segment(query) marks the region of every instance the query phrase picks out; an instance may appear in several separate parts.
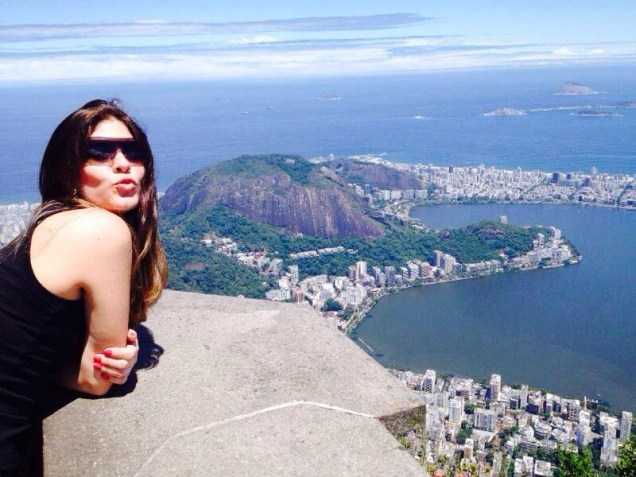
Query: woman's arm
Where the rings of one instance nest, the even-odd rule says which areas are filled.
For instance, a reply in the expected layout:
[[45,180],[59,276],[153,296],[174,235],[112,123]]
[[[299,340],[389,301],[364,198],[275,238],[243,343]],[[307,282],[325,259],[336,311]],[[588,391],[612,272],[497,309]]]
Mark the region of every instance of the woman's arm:
[[[92,213],[82,215],[60,229],[50,247],[56,244],[69,244],[63,247],[70,272],[70,281],[80,290],[85,302],[85,311],[87,327],[86,343],[79,363],[66,369],[60,370],[59,379],[64,386],[94,395],[103,395],[109,390],[113,382],[120,382],[124,374],[112,379],[103,379],[102,374],[110,376],[108,371],[116,369],[125,359],[109,364],[105,370],[99,369],[94,360],[95,356],[105,356],[104,351],[110,349],[118,353],[130,351],[127,344],[132,256],[132,240],[128,226],[119,216],[100,209]],[[120,371],[128,375],[130,368],[125,364]],[[131,359],[136,359],[136,347],[133,347],[133,355],[126,355]],[[70,245],[73,253],[68,254]]]

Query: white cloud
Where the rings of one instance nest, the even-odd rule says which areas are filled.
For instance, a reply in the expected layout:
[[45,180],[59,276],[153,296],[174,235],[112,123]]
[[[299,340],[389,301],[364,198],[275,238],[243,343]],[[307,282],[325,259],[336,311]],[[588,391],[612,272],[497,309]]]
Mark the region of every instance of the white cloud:
[[439,44],[439,40],[424,38],[407,38],[402,44],[402,46],[409,47],[414,47],[431,46]]
[[575,55],[577,54],[567,47],[561,47],[556,49],[551,53],[555,56],[563,57],[570,56],[577,56]]
[[462,36],[429,36],[394,30],[401,25],[420,24],[430,20],[419,16],[397,15],[381,15],[366,17],[331,17],[235,23],[170,23],[160,19],[147,18],[134,23],[110,25],[34,25],[0,26],[0,82],[92,80],[103,78],[149,79],[194,77],[201,78],[229,78],[263,76],[275,77],[313,75],[330,75],[420,71],[440,69],[546,64],[589,63],[610,60],[620,62],[635,61],[636,43],[615,43],[605,49],[606,43],[574,44],[576,45],[508,42],[494,38],[488,41]]
[[280,38],[268,35],[259,35],[251,37],[245,37],[235,40],[230,41],[231,44],[247,45],[252,44],[259,44],[272,43],[280,41]]

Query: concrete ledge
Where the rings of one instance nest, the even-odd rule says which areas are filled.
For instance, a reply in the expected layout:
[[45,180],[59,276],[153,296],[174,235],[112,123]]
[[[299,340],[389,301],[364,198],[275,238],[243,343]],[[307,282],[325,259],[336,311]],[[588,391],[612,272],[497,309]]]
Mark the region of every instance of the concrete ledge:
[[419,399],[346,337],[330,327],[310,308],[262,301],[167,291],[152,313],[147,325],[154,335],[155,351],[164,350],[156,367],[139,371],[129,380],[135,392],[101,399],[77,399],[44,421],[44,470],[46,476],[59,476],[312,475],[425,475],[424,471],[375,418],[418,406]]

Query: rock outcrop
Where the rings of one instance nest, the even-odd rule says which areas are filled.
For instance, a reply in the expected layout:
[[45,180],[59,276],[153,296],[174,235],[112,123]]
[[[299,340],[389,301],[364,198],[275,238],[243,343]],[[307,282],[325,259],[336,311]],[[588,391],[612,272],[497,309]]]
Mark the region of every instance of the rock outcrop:
[[383,226],[367,215],[366,206],[330,172],[297,156],[271,155],[267,156],[245,156],[216,164],[187,176],[181,178],[168,188],[160,203],[163,212],[169,214],[184,214],[199,209],[223,205],[255,221],[286,228],[291,231],[326,237],[355,237],[372,238],[383,235]]

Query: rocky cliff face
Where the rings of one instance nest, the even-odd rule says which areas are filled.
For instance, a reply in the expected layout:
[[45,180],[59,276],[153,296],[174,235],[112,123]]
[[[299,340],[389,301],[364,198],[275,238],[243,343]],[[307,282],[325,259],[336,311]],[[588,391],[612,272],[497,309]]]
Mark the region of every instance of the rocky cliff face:
[[365,213],[365,208],[358,198],[323,172],[319,168],[298,157],[270,156],[250,156],[236,159],[215,165],[180,179],[171,186],[161,200],[162,212],[172,214],[186,214],[190,211],[220,205],[224,205],[256,221],[286,228],[291,231],[326,237],[345,237],[354,236],[367,238],[380,237],[384,228]]

